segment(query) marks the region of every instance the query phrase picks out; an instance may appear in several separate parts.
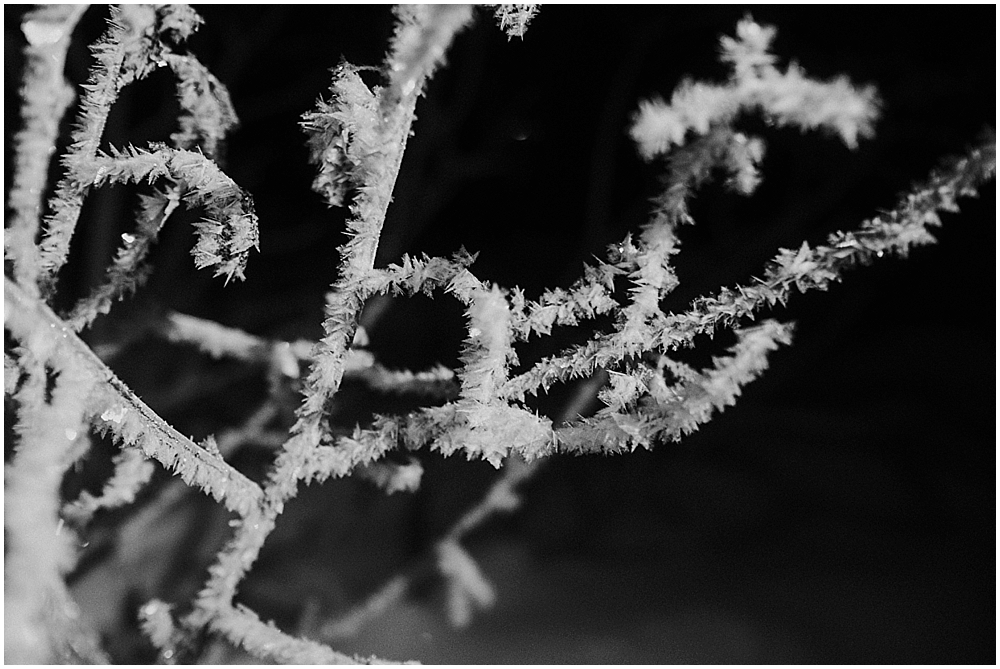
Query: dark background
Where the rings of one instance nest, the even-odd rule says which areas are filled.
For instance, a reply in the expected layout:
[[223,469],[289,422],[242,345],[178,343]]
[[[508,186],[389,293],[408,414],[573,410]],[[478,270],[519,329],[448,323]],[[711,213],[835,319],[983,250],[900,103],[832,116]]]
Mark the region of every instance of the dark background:
[[[556,458],[528,485],[523,509],[466,542],[497,589],[499,603],[462,632],[447,627],[433,582],[340,649],[424,662],[555,663],[995,663],[995,413],[994,185],[990,183],[937,233],[941,244],[857,270],[828,292],[799,296],[770,315],[799,323],[794,346],[773,354],[771,370],[747,388],[740,402],[684,442],[626,456]],[[403,253],[452,254],[461,245],[480,254],[475,274],[536,297],[544,286],[571,284],[584,261],[646,220],[663,165],[642,163],[626,133],[640,99],[668,95],[684,76],[721,81],[716,42],[748,11],[739,7],[545,6],[522,40],[508,41],[485,9],[455,43],[422,101],[379,252],[379,263],[393,262]],[[754,7],[753,18],[779,28],[773,51],[822,80],[844,72],[856,83],[876,85],[885,106],[874,137],[852,153],[830,136],[745,124],[768,140],[763,186],[749,199],[710,185],[698,193],[677,263],[682,285],[664,306],[677,311],[696,296],[750,280],[780,248],[821,242],[830,231],[857,227],[950,154],[961,153],[995,117],[995,9],[976,7]],[[245,283],[227,286],[192,267],[190,221],[170,221],[154,254],[157,271],[133,302],[95,324],[90,336],[96,344],[120,335],[132,309],[155,303],[269,336],[317,338],[324,292],[335,275],[344,212],[327,209],[314,193],[298,118],[327,90],[330,69],[343,57],[356,64],[379,64],[393,25],[388,7],[199,6],[206,23],[189,46],[229,88],[242,123],[227,145],[225,170],[254,197],[261,224],[261,252],[251,257]],[[488,465],[426,455],[424,487],[415,495],[384,498],[360,483],[336,482],[305,488],[288,509],[240,597],[287,630],[301,628],[303,607],[321,618],[357,600],[421,552],[478,496],[495,474]],[[115,370],[182,432],[199,436],[239,422],[260,382],[238,369],[151,341],[137,343]],[[395,300],[365,314],[375,354],[390,368],[456,364],[464,329],[461,308],[449,298]],[[105,189],[91,196],[59,294],[65,304],[99,279],[120,233],[128,229],[129,189]],[[144,657],[106,602],[112,589],[128,604],[153,595],[180,600],[185,588],[167,580],[133,586],[97,559],[77,580],[79,601],[100,622],[119,661]],[[125,90],[106,131],[106,143],[167,141],[178,109],[166,71]],[[201,580],[203,565],[226,534],[225,517],[192,494],[189,511],[149,544],[187,555],[172,560]],[[16,123],[21,7],[5,8],[5,162]],[[81,23],[67,75],[81,82],[91,61],[84,48],[104,30],[101,10],[91,10]],[[579,336],[569,331],[519,351],[527,362]],[[722,334],[714,343],[704,338],[692,360],[706,362],[733,339]],[[539,399],[537,409],[556,414],[569,390]],[[182,526],[212,527],[195,540]]]

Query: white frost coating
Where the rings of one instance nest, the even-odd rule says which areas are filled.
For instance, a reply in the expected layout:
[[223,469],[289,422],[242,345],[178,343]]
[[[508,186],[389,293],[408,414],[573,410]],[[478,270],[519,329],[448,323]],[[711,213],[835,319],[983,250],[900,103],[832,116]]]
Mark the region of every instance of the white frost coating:
[[103,412],[100,417],[103,420],[115,423],[120,425],[124,419],[124,418],[127,413],[127,407],[120,405],[108,409]]
[[65,34],[65,26],[61,23],[55,23],[50,21],[38,20],[29,20],[22,25],[22,30],[29,43],[33,46],[39,46],[55,44],[61,40]]

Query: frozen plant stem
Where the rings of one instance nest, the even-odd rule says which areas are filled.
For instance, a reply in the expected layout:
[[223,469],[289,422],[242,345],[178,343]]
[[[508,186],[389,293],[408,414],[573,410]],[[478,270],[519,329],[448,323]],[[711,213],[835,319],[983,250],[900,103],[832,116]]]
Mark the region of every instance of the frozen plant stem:
[[[527,462],[513,455],[504,464],[497,478],[479,501],[465,512],[431,548],[424,557],[389,579],[362,602],[345,613],[325,622],[318,632],[318,637],[332,641],[353,637],[367,624],[395,606],[404,599],[415,581],[428,571],[438,567],[434,558],[445,544],[459,543],[470,533],[484,525],[496,515],[513,512],[521,505],[518,489],[538,474],[549,458],[540,458]],[[602,386],[607,382],[607,374],[602,372],[579,384],[572,398],[563,409],[558,422],[562,425],[571,424],[587,413]]]
[[[416,457],[382,457],[422,449],[486,460],[501,470],[493,484],[417,561],[344,616],[316,627],[320,637],[340,640],[403,599],[414,579],[430,570],[443,577],[449,620],[462,627],[496,595],[463,542],[492,517],[518,507],[520,487],[554,454],[624,453],[683,438],[736,401],[745,386],[766,370],[771,353],[791,342],[794,325],[765,320],[748,327],[746,322],[796,292],[827,288],[849,269],[935,241],[929,231],[995,174],[995,141],[992,136],[903,195],[894,208],[818,244],[780,250],[754,280],[695,300],[679,313],[664,313],[661,302],[679,284],[671,260],[680,249],[677,227],[693,223],[687,201],[720,173],[731,191],[750,196],[760,182],[766,138],[743,130],[743,117],[758,114],[767,124],[822,131],[851,148],[871,136],[881,106],[872,86],[855,87],[844,77],[819,82],[794,63],[782,68],[769,49],[776,31],[746,18],[718,46],[729,75],[720,83],[683,81],[669,99],[640,102],[629,129],[641,156],[665,160],[665,184],[644,226],[612,245],[567,288],[550,288],[533,300],[472,273],[476,256],[462,248],[449,257],[406,257],[379,269],[374,261],[421,94],[459,32],[473,19],[472,6],[399,6],[387,56],[380,69],[343,62],[334,70],[328,98],[302,117],[317,191],[330,206],[348,206],[347,237],[326,303],[320,341],[281,341],[176,312],[161,313],[106,346],[103,361],[78,335],[150,276],[149,253],[165,223],[182,207],[205,213],[195,224],[194,265],[240,279],[259,238],[253,201],[215,160],[237,116],[224,85],[183,45],[202,20],[186,5],[128,5],[112,8],[109,28],[97,45],[60,179],[53,188],[45,181],[60,121],[73,95],[61,77],[69,39],[83,8],[47,7],[25,14],[26,68],[5,242],[5,392],[15,410],[16,445],[5,473],[6,591],[8,660],[105,662],[97,637],[80,618],[65,582],[78,554],[77,535],[97,512],[131,503],[155,471],[153,460],[230,511],[233,531],[193,602],[150,601],[141,611],[141,627],[165,661],[196,661],[207,633],[266,661],[333,664],[363,662],[315,641],[286,634],[235,599],[287,502],[310,482],[351,475],[392,492],[417,490],[423,471]],[[264,379],[268,395],[199,444],[176,431],[117,378],[106,361],[146,334],[240,365]],[[359,319],[364,303],[375,295],[443,295],[465,307],[466,333],[457,368],[389,371],[366,349]],[[64,313],[53,312],[58,284],[85,198],[95,189],[119,184],[139,189],[136,222],[109,266],[106,280]],[[176,77],[179,117],[167,143],[101,148],[105,124],[122,88],[164,67]],[[352,430],[334,423],[345,378],[373,393],[419,395],[419,409],[365,419]],[[64,473],[87,452],[93,431],[109,434],[121,446],[105,484],[66,501],[61,498]],[[583,343],[518,368],[519,344],[603,316],[606,322]],[[180,504],[182,485],[168,486],[154,503],[117,526],[118,536],[152,534]],[[673,352],[721,329],[733,330],[737,343],[701,370],[675,360]],[[260,485],[226,461],[245,443],[278,452]],[[554,418],[534,413],[527,398],[571,380],[580,382],[575,400]],[[521,36],[538,7],[505,4],[494,11],[509,36]],[[287,419],[298,391],[302,396],[292,424]],[[43,213],[46,190],[55,191]]]
[[[247,643],[249,631],[220,625],[232,613],[231,604],[237,585],[253,563],[288,498],[294,497],[299,483],[332,475],[346,475],[352,468],[375,460],[396,443],[387,439],[361,449],[345,441],[337,446],[320,446],[325,439],[322,422],[324,405],[339,386],[344,372],[344,362],[367,292],[363,283],[372,269],[380,235],[412,125],[417,98],[456,33],[472,18],[470,6],[416,6],[399,8],[397,29],[383,71],[390,84],[379,90],[380,97],[346,110],[370,150],[358,164],[359,191],[348,226],[349,241],[341,247],[341,276],[328,297],[324,333],[314,352],[314,361],[307,380],[306,396],[290,437],[275,462],[265,490],[263,506],[239,523],[233,538],[222,551],[188,621],[195,628],[207,623],[236,642]],[[329,466],[321,461],[328,455]]]
[[[260,487],[235,470],[219,457],[209,453],[169,425],[127,387],[47,305],[31,297],[11,280],[5,276],[5,328],[32,351],[45,353],[40,363],[69,360],[93,379],[95,385],[88,394],[85,415],[99,427],[110,432],[123,443],[138,447],[169,469],[175,470],[190,484],[195,484],[236,513],[245,514],[260,504],[262,493]],[[43,345],[39,341],[46,338],[50,340]]]
[[77,176],[77,168],[90,164],[97,156],[100,140],[111,108],[120,90],[143,70],[132,62],[132,67],[126,67],[126,60],[144,60],[144,34],[154,26],[155,12],[151,7],[125,5],[112,9],[112,20],[105,38],[94,49],[97,64],[84,90],[78,124],[73,134],[70,152],[62,159],[67,173],[57,187],[52,203],[52,212],[47,219],[45,235],[39,249],[42,273],[41,282],[48,293],[54,287],[55,276],[66,260],[70,242],[86,195],[90,189],[90,182]]
[[35,239],[39,227],[50,159],[55,150],[60,122],[75,93],[63,78],[65,60],[74,27],[86,9],[86,5],[52,5],[41,7],[29,13],[21,24],[28,43],[25,53],[26,60],[21,111],[23,125],[14,138],[15,166],[13,183],[7,200],[14,213],[13,221],[5,228],[4,255],[13,262],[15,279],[30,292],[37,292],[36,280],[41,262]]
[[[48,361],[37,361],[17,397],[21,407],[16,429],[22,443],[5,475],[5,524],[6,546],[4,565],[6,622],[5,627],[5,661],[24,663],[47,663],[57,659],[66,662],[107,662],[95,638],[79,621],[79,613],[66,588],[64,576],[74,565],[76,536],[67,528],[63,528],[58,514],[59,486],[69,462],[66,455],[83,427],[86,397],[96,379],[65,350],[59,350]],[[49,401],[45,400],[45,362],[50,364],[59,372]]]

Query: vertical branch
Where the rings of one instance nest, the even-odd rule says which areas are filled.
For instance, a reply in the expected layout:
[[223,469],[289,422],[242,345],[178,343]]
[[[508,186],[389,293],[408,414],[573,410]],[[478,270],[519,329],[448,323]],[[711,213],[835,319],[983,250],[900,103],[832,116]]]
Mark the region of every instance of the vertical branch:
[[75,94],[63,76],[66,55],[74,28],[87,5],[50,5],[28,12],[22,24],[22,30],[27,40],[24,82],[21,91],[21,116],[24,125],[14,138],[15,170],[8,203],[13,211],[13,220],[5,232],[5,256],[13,262],[13,274],[16,281],[33,294],[37,294],[36,280],[40,261],[35,239],[39,226],[50,158],[54,151],[60,122]]
[[399,5],[396,10],[397,18],[396,29],[385,65],[389,85],[383,97],[383,104],[405,108],[404,102],[421,94],[424,86],[435,70],[443,61],[444,55],[454,37],[471,19],[472,7],[468,5]]
[[[63,579],[76,561],[75,536],[59,522],[60,484],[69,459],[65,456],[85,427],[84,416],[90,390],[97,381],[75,358],[56,352],[49,360],[58,375],[49,401],[45,400],[46,375],[43,360],[35,359],[32,372],[17,396],[20,407],[16,430],[20,438],[13,460],[5,474],[4,525],[6,544],[4,565],[5,583],[5,608],[12,613],[5,621],[5,660],[17,663],[44,663],[73,661],[106,662],[95,639],[80,623],[75,603],[70,598]],[[48,333],[39,332],[34,335],[25,355],[33,356],[47,345],[38,341]]]
[[112,8],[109,30],[93,48],[96,63],[84,88],[77,124],[72,134],[72,145],[62,160],[67,173],[59,183],[51,203],[51,213],[46,219],[46,230],[40,246],[41,282],[44,290],[52,291],[59,271],[66,262],[72,237],[86,196],[101,176],[98,154],[101,140],[110,110],[123,87],[145,77],[151,72],[168,63],[164,58],[168,49],[160,39],[160,34],[169,34],[174,40],[185,40],[200,26],[201,18],[187,5],[152,6],[148,5],[122,5]]
[[[334,456],[350,465],[337,476],[381,456],[395,436],[391,430],[370,440],[343,439],[336,450],[349,449],[341,454],[316,447],[330,439],[323,421],[325,405],[339,387],[345,371],[345,360],[364,301],[371,293],[366,283],[373,274],[375,254],[414,118],[416,100],[458,30],[471,19],[471,6],[405,7],[397,10],[398,25],[382,72],[390,85],[376,91],[376,99],[355,87],[356,97],[327,108],[329,124],[352,135],[345,149],[352,161],[350,178],[358,189],[348,226],[349,239],[341,248],[340,276],[327,297],[324,335],[315,348],[297,421],[270,474],[260,512],[244,518],[214,566],[196,607],[186,622],[196,628],[227,614],[238,584],[255,560],[285,502],[295,496],[299,481],[316,475],[318,458]],[[354,69],[344,65],[335,75],[335,93],[341,78],[354,75],[362,85]],[[334,152],[323,152],[325,161],[340,157]],[[325,169],[343,169],[343,165],[324,165]]]
[[[477,286],[472,292],[467,314],[469,318],[469,333],[462,354],[463,367],[459,374],[461,381],[461,397],[456,408],[467,420],[468,432],[464,437],[473,437],[478,428],[486,427],[499,416],[498,411],[502,411],[505,417],[510,417],[507,405],[499,397],[499,390],[508,378],[508,365],[517,360],[512,344],[511,311],[505,295],[497,286],[487,289]],[[488,437],[465,438],[467,453],[477,452],[498,468],[510,445]]]
[[44,289],[51,290],[54,285],[56,274],[66,261],[72,236],[81,211],[84,199],[91,187],[90,181],[79,178],[80,167],[88,166],[95,160],[111,106],[117,98],[119,92],[128,82],[137,78],[141,67],[146,67],[146,47],[144,38],[155,22],[155,11],[151,6],[125,5],[112,8],[109,29],[103,38],[93,47],[96,63],[86,84],[76,127],[73,132],[70,150],[62,159],[67,173],[59,183],[51,203],[52,211],[46,220],[46,230],[40,248],[41,279]]
[[[339,387],[343,373],[343,358],[353,337],[361,307],[369,294],[363,283],[371,273],[382,229],[414,118],[416,101],[454,36],[471,18],[471,6],[403,6],[397,10],[397,27],[383,70],[388,85],[371,98],[360,91],[356,97],[348,95],[363,85],[353,68],[345,66],[338,71],[342,78],[356,77],[351,90],[339,89],[344,98],[340,107],[333,114],[333,124],[352,134],[346,152],[351,161],[351,180],[359,193],[351,207],[352,217],[348,222],[349,241],[341,247],[341,275],[328,295],[323,337],[317,346],[301,413],[303,417],[319,415],[328,399]],[[344,170],[343,165],[328,166],[333,170]]]
[[179,101],[182,111],[178,131],[171,135],[172,144],[177,148],[190,150],[200,146],[207,156],[215,158],[220,145],[229,131],[238,126],[238,120],[227,89],[209,70],[192,55],[164,54],[164,58],[178,78],[177,87]]

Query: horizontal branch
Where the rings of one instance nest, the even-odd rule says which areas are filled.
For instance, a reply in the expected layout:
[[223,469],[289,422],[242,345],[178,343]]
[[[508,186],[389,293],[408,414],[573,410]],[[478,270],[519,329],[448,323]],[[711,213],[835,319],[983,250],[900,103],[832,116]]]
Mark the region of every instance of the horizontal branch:
[[325,645],[312,641],[291,636],[281,631],[272,623],[268,624],[260,620],[254,612],[243,606],[239,606],[221,611],[210,623],[211,628],[218,632],[256,657],[269,658],[280,663],[301,665],[306,664],[356,664],[360,663],[356,658],[340,653]]
[[650,350],[670,350],[691,345],[696,335],[714,332],[719,326],[731,327],[761,310],[778,302],[784,303],[796,288],[801,292],[814,289],[826,289],[832,281],[838,281],[844,271],[888,255],[905,257],[912,248],[936,242],[927,228],[942,225],[938,211],[958,211],[957,198],[975,196],[979,185],[995,175],[995,142],[991,139],[970,151],[966,156],[933,173],[926,183],[918,185],[902,196],[894,209],[865,222],[854,232],[837,232],[830,235],[826,244],[811,248],[805,244],[796,251],[782,250],[768,265],[763,277],[750,285],[723,289],[716,295],[697,299],[688,311],[678,314],[661,315],[651,321],[645,337],[625,336],[623,332],[596,335],[593,339],[562,354],[541,360],[526,372],[509,380],[501,392],[509,399],[522,400],[526,394],[549,389],[553,384],[588,375],[598,368],[613,366],[626,358]]

